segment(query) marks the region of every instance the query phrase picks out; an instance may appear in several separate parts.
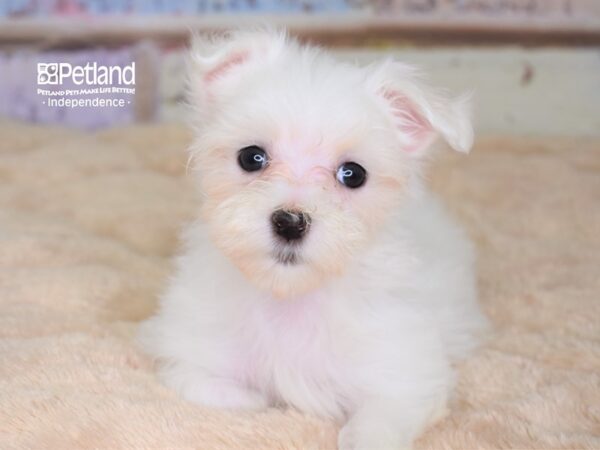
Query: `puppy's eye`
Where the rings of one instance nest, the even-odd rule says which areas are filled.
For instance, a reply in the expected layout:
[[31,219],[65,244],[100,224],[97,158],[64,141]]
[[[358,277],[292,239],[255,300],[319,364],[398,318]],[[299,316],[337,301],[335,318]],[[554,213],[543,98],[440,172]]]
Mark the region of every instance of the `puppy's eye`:
[[248,172],[252,172],[261,170],[267,165],[268,161],[268,157],[265,151],[261,148],[255,145],[242,148],[238,153],[238,163],[243,170]]
[[360,165],[354,162],[346,162],[341,165],[338,169],[336,175],[337,180],[342,184],[347,187],[352,189],[357,188],[361,186],[365,183],[367,177],[367,173],[365,169]]

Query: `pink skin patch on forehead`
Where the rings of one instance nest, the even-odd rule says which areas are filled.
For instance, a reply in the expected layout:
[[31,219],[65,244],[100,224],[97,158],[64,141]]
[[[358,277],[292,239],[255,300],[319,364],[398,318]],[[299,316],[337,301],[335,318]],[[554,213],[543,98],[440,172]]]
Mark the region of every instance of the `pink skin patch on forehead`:
[[297,129],[281,135],[271,143],[270,148],[271,161],[269,171],[271,175],[278,178],[286,184],[285,203],[289,206],[301,206],[311,204],[323,194],[336,192],[333,196],[327,194],[330,201],[341,205],[357,195],[357,193],[341,186],[335,177],[340,164],[348,160],[355,160],[352,156],[344,157],[344,153],[358,145],[351,142],[348,135],[342,142],[328,142],[317,132],[301,132]]
[[288,180],[292,182],[299,182],[311,180],[321,177],[324,171],[329,173],[332,165],[331,156],[325,147],[322,144],[321,140],[309,137],[300,133],[296,133],[283,137],[274,143],[273,148],[273,159],[277,167]]

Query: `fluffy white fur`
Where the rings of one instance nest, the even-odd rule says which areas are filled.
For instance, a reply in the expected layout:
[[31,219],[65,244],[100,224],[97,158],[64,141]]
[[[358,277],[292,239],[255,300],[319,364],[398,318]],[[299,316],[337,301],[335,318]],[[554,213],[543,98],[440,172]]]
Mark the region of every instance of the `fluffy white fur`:
[[[339,436],[340,449],[405,449],[430,422],[443,415],[453,382],[452,363],[468,354],[485,322],[477,308],[472,251],[467,239],[423,186],[420,174],[422,162],[434,137],[440,135],[456,150],[467,152],[473,139],[465,99],[450,100],[423,85],[412,68],[390,61],[364,68],[338,62],[315,48],[300,45],[280,31],[237,32],[196,43],[190,59],[190,85],[197,135],[190,156],[203,200],[198,220],[185,233],[185,246],[157,314],[143,325],[141,337],[146,350],[160,359],[163,381],[191,401],[214,407],[260,409],[272,405],[287,405],[344,423]],[[272,255],[282,248],[272,230],[270,214],[280,207],[300,209],[313,217],[309,232],[295,251],[298,264],[282,264]],[[256,143],[269,153],[269,166],[259,172],[244,173],[237,164],[237,150]],[[366,184],[350,190],[335,179],[336,167],[347,161],[356,161],[369,171]]]

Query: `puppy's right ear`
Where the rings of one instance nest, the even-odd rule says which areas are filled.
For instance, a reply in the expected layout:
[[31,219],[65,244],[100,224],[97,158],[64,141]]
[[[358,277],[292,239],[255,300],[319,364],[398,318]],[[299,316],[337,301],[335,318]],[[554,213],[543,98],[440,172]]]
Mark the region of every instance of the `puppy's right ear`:
[[285,32],[274,30],[257,30],[255,31],[235,31],[224,34],[203,37],[197,36],[193,38],[191,51],[188,61],[188,84],[191,106],[203,115],[210,115],[220,102],[230,95],[246,76],[256,70],[263,68],[283,51],[287,38]]
[[423,157],[435,138],[439,135],[456,151],[468,153],[473,143],[473,131],[470,118],[469,94],[454,99],[423,83],[414,68],[390,59],[370,67],[367,77],[369,89],[375,96],[398,133],[402,148],[407,155],[416,158]]

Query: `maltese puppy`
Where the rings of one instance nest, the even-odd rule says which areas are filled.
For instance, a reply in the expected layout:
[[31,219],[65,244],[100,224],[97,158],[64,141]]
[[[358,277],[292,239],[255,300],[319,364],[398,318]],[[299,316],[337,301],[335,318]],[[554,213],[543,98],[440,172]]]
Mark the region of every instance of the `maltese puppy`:
[[340,421],[339,449],[405,449],[433,421],[443,416],[453,380],[452,364],[471,351],[485,322],[477,306],[472,250],[468,240],[422,183],[422,166],[433,140],[439,135],[456,151],[468,152],[473,138],[466,98],[449,99],[423,84],[412,68],[390,60],[364,67],[338,61],[316,48],[302,45],[279,31],[240,31],[196,42],[190,55],[189,84],[197,131],[190,158],[202,198],[197,220],[184,233],[184,248],[156,315],[143,324],[140,338],[146,351],[162,362],[161,379],[189,401],[210,407],[254,410],[285,404],[304,412]]

